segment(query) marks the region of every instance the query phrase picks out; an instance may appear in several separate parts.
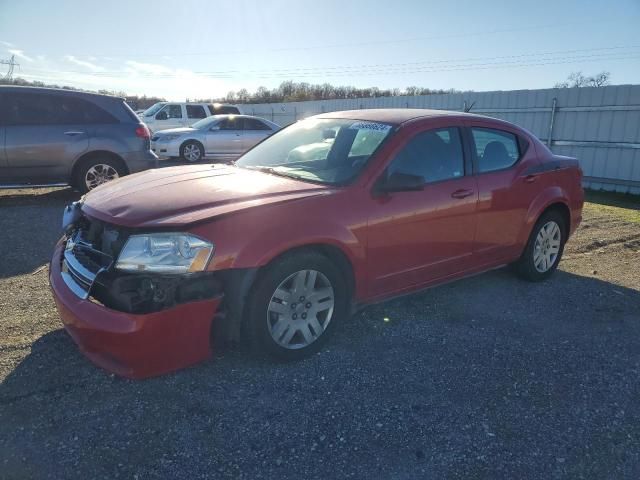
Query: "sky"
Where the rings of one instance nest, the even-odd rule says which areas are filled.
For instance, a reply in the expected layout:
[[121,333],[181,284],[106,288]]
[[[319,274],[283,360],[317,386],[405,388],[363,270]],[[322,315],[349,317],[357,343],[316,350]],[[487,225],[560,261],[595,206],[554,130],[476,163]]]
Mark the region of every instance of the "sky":
[[[13,76],[88,89],[104,89],[159,96],[172,100],[219,97],[242,88],[252,91],[259,86],[274,87],[287,80],[362,87],[401,88],[413,85],[431,88],[481,91],[549,88],[577,70],[587,75],[609,70],[613,84],[640,84],[640,0],[433,1],[318,0],[312,1],[195,0],[163,1],[0,0],[0,60],[14,55],[18,63]],[[0,76],[7,70],[0,64]]]

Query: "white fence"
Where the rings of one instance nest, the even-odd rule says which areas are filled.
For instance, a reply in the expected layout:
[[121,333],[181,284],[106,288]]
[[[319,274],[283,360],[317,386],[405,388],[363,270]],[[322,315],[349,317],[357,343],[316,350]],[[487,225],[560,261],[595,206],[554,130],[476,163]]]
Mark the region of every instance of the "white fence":
[[640,194],[640,84],[602,87],[484,92],[470,92],[436,95],[387,97],[244,105],[243,112],[270,119],[283,126],[315,114],[341,110],[376,108],[425,108],[462,111],[471,105],[471,112],[503,119],[524,127],[550,146],[554,152],[578,158],[585,174],[585,186],[590,188]]

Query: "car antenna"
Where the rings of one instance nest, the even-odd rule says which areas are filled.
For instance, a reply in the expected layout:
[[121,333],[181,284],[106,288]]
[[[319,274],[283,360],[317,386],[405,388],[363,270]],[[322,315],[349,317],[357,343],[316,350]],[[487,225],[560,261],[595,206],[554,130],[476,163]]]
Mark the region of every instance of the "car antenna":
[[472,109],[476,102],[474,100],[469,106],[464,108],[464,112],[467,113],[469,113],[471,109]]

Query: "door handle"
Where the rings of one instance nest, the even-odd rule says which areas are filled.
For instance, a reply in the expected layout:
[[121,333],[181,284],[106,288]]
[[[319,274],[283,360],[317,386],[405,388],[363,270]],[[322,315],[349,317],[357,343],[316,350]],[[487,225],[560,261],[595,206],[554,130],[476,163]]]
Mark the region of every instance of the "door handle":
[[523,180],[527,183],[532,183],[536,181],[538,177],[537,175],[531,174],[530,175],[526,175]]
[[474,192],[471,190],[465,189],[461,189],[453,192],[451,195],[452,198],[461,199],[471,196]]
[[78,131],[68,131],[63,133],[65,134],[63,135],[71,136],[75,136],[84,134],[86,132]]

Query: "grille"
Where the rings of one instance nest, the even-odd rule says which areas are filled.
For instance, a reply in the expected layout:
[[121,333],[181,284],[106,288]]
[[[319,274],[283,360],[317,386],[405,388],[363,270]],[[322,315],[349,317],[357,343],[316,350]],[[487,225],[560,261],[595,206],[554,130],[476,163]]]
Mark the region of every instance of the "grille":
[[97,275],[110,268],[117,253],[115,249],[119,246],[120,232],[99,222],[92,222],[84,217],[69,237],[64,252],[62,262],[62,277],[69,288],[78,296],[82,298],[88,298]]

